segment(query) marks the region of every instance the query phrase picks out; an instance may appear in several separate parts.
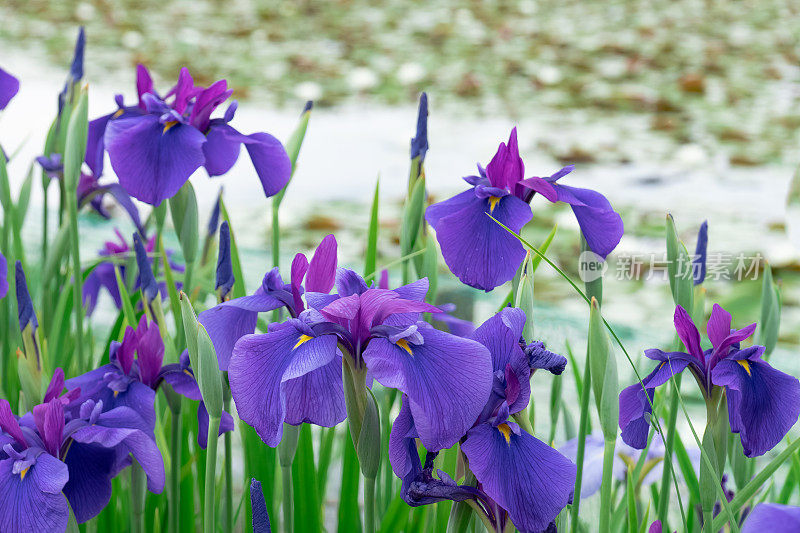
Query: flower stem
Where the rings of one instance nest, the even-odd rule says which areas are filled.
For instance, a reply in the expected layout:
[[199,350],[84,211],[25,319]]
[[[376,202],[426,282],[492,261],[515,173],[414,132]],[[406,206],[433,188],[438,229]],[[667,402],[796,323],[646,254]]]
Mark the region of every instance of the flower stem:
[[671,395],[669,407],[669,417],[667,421],[667,433],[665,441],[665,447],[664,464],[661,483],[661,487],[659,493],[658,517],[662,524],[666,527],[669,503],[670,485],[672,466],[672,455],[676,433],[676,429],[677,417],[679,408],[678,403],[678,396],[683,375],[679,374],[672,377],[677,390],[671,391]]
[[580,496],[582,485],[583,468],[585,449],[585,443],[588,424],[589,405],[589,401],[591,389],[591,378],[589,361],[586,359],[581,394],[581,406],[576,458],[577,471],[574,492],[574,501],[572,505],[570,521],[571,521],[571,531],[574,533],[578,532],[579,521],[578,517],[579,513]]
[[180,483],[181,479],[182,423],[180,397],[177,401],[177,406],[172,408],[171,435],[171,443],[170,456],[171,462],[170,483],[171,491],[170,495],[172,499],[169,509],[169,515],[170,531],[180,531]]
[[83,317],[84,311],[82,303],[82,272],[80,262],[80,251],[77,206],[77,198],[73,191],[66,195],[70,228],[71,251],[73,266],[73,306],[75,315],[76,333],[75,345],[77,364],[79,371],[83,372],[85,368],[83,333]]
[[131,502],[132,508],[131,521],[131,529],[133,533],[145,533],[144,521],[145,499],[146,480],[144,471],[134,458],[131,467]]
[[375,533],[375,492],[376,478],[365,478],[364,488],[365,486],[365,502],[364,507],[365,525],[364,529],[366,533]]
[[205,487],[204,518],[203,522],[205,533],[215,533],[215,477],[218,436],[220,421],[220,417],[210,417],[208,432],[208,443],[206,453]]
[[[612,473],[616,442],[614,438],[610,440],[605,440],[601,492],[601,509],[606,510],[612,509],[612,505],[611,496],[613,480]],[[600,515],[599,529],[600,533],[608,533],[610,530],[610,524],[611,512],[601,512]]]
[[[232,464],[232,432],[229,431],[224,434],[224,465],[225,487],[225,523],[224,531],[233,531],[234,527],[233,510],[233,496],[232,487],[233,483]],[[229,387],[227,384],[227,379],[225,379],[224,404],[224,410],[230,413],[230,403],[231,397]]]
[[291,464],[287,466],[282,465],[281,468],[283,492],[282,496],[283,520],[284,531],[287,533],[292,533],[293,529],[293,493],[292,470]]

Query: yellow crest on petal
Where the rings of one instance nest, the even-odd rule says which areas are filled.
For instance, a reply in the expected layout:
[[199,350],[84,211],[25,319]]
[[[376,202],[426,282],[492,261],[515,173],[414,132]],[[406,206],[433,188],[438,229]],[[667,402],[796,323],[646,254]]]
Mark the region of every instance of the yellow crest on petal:
[[413,355],[413,353],[408,343],[405,339],[399,339],[395,344],[405,350],[409,355]]
[[748,376],[751,376],[750,364],[748,360],[744,359],[742,360],[737,360],[736,362],[742,366],[745,370],[747,372]]
[[511,429],[507,423],[503,423],[496,427],[501,433],[504,437],[508,445],[509,444],[510,444],[511,433]]
[[490,196],[489,198],[490,214],[492,214],[496,206],[500,200],[502,198],[494,196]]
[[308,341],[314,338],[308,335],[304,334],[302,335],[301,335],[297,342],[292,349],[296,349],[303,344]]

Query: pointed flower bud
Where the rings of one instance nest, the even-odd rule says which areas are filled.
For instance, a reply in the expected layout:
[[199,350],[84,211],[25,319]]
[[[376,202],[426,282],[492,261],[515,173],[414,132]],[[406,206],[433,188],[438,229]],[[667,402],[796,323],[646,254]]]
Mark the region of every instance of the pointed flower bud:
[[15,263],[15,271],[16,293],[18,305],[18,315],[20,331],[24,331],[29,324],[35,332],[38,327],[38,323],[32,301],[28,289],[25,275],[20,260]]
[[707,247],[708,243],[708,225],[706,220],[701,225],[698,234],[695,253],[693,260],[693,283],[695,286],[700,284],[704,281],[706,274]]
[[235,277],[233,273],[230,246],[230,232],[228,222],[224,221],[220,227],[219,246],[216,275],[216,284],[215,288],[218,292],[219,300],[224,301],[232,289],[235,282]]
[[140,288],[148,304],[156,298],[158,294],[158,285],[153,274],[152,268],[140,236],[137,231],[133,236],[134,246],[136,257],[137,266],[139,271],[139,280]]
[[411,151],[410,153],[411,159],[419,158],[420,164],[424,161],[426,153],[429,147],[427,135],[427,128],[428,106],[427,94],[423,92],[420,97],[417,122],[416,133],[415,137],[411,141]]

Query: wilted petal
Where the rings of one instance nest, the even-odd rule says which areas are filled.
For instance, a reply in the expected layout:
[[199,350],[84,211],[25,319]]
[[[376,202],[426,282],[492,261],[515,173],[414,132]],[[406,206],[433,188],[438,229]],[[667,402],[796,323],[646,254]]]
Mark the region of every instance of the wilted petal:
[[525,202],[514,196],[505,196],[496,201],[493,208],[490,203],[495,201],[489,198],[479,198],[471,191],[467,192],[472,195],[469,199],[461,195],[448,201],[447,207],[436,203],[426,210],[426,219],[434,228],[447,266],[464,284],[488,291],[513,278],[519,265],[525,257],[524,248],[515,236],[492,220],[489,215],[517,233],[532,217],[531,209]]
[[43,452],[23,478],[12,471],[15,460],[11,458],[0,461],[0,516],[0,530],[5,533],[58,532],[66,530],[69,514],[67,500],[61,492],[69,477],[67,466],[57,459]]
[[384,338],[373,338],[362,355],[373,377],[384,386],[398,389],[408,396],[409,404],[421,441],[428,451],[437,451],[451,446],[460,439],[474,423],[488,399],[492,383],[491,357],[487,349],[479,343],[436,330],[421,322],[417,324],[424,343],[417,345],[401,340],[402,345],[395,344]]
[[165,199],[172,197],[183,185],[195,170],[205,162],[202,147],[206,140],[205,136],[194,127],[180,123],[170,126],[162,124],[157,116],[148,114],[139,117],[121,118],[110,121],[106,129],[105,142],[112,166],[118,177],[121,184],[130,195],[146,203],[157,206]]
[[546,529],[571,499],[576,473],[576,466],[557,451],[523,431],[518,436],[510,431],[506,434],[486,422],[477,426],[469,431],[466,441],[460,446],[469,460],[470,467],[486,493],[508,512],[510,519],[519,530],[537,532]]
[[264,442],[273,447],[280,443],[286,410],[285,382],[304,375],[329,363],[336,355],[336,337],[331,335],[309,338],[289,321],[279,325],[267,334],[243,336],[235,345],[229,367],[229,377],[232,395],[241,419],[254,427]]
[[794,377],[778,371],[759,358],[763,348],[759,350],[752,350],[751,358],[734,360],[725,358],[717,364],[712,371],[712,382],[716,385],[726,387],[730,427],[733,432],[740,434],[745,456],[754,457],[762,455],[778,444],[797,421],[800,414],[800,382]]

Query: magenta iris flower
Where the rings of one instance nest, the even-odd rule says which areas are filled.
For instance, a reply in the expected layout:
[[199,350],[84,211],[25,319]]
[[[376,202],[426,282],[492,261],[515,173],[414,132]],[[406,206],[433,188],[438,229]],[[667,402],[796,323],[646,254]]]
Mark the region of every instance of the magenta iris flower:
[[562,185],[556,181],[573,171],[573,166],[566,167],[549,177],[524,177],[524,164],[519,155],[516,128],[513,128],[507,144],[501,143],[496,154],[486,168],[478,165],[479,175],[464,178],[472,188],[444,201],[429,206],[426,211],[426,220],[435,230],[445,261],[452,272],[465,284],[488,291],[512,279],[525,256],[525,250],[519,241],[489,217],[490,215],[517,233],[530,221],[533,215],[529,203],[537,192],[551,202],[563,202],[570,205],[590,249],[604,258],[616,247],[624,231],[622,220],[605,197],[595,191]]
[[237,104],[233,100],[222,117],[210,118],[216,109],[230,98],[232,91],[225,80],[217,81],[207,88],[196,86],[186,67],[181,69],[177,83],[163,98],[157,93],[147,69],[140,64],[137,69],[138,105],[125,106],[121,96],[117,97],[118,111],[90,122],[86,161],[95,176],[102,175],[104,150],[108,152],[111,164],[123,188],[132,196],[151,205],[156,205],[173,196],[198,168],[204,167],[211,177],[226,174],[237,160],[242,144],[247,149],[266,196],[277,194],[288,182],[291,172],[291,162],[281,143],[275,137],[263,132],[244,135],[229,125],[234,116]]
[[641,450],[646,446],[651,409],[648,397],[652,400],[655,388],[667,382],[671,376],[689,368],[706,398],[711,397],[714,388],[721,387],[726,391],[730,430],[739,434],[745,455],[751,457],[763,455],[781,441],[800,416],[800,382],[795,378],[775,369],[762,359],[764,346],[741,347],[740,343],[750,337],[756,329],[756,323],[737,330],[731,328],[732,316],[715,303],[707,325],[707,334],[712,348],[703,350],[699,333],[689,314],[680,305],[675,309],[674,322],[678,335],[688,352],[664,352],[658,349],[647,349],[644,355],[658,363],[655,369],[639,383],[629,386],[619,394],[620,410],[619,424],[624,442]]
[[1,68],[0,69],[0,110],[5,109],[13,97],[18,93],[20,84],[17,78]]
[[[296,425],[305,422],[330,427],[344,420],[346,415],[342,381],[343,356],[357,369],[367,369],[369,376],[387,387],[399,389],[409,397],[409,406],[419,420],[420,437],[428,449],[437,450],[452,446],[475,421],[489,394],[491,375],[489,353],[479,343],[436,330],[420,320],[420,313],[439,311],[423,301],[429,287],[425,279],[394,290],[370,287],[355,271],[336,268],[336,240],[331,235],[323,241],[310,262],[300,253],[292,263],[291,283],[284,285],[276,269],[270,272],[255,295],[226,302],[201,315],[200,319],[209,331],[223,365],[226,354],[218,350],[235,342],[227,369],[232,393],[240,418],[255,428],[264,441],[272,447],[280,443],[284,422]],[[252,333],[255,312],[281,306],[288,310],[290,317],[285,322],[271,324],[266,334],[248,334],[236,340],[231,332],[240,332],[242,321]],[[329,294],[335,285],[337,294]]]
[[[179,363],[163,365],[164,345],[158,327],[155,323],[148,324],[144,315],[135,330],[128,326],[121,343],[115,341],[111,344],[108,364],[66,381],[67,389],[80,389],[80,400],[77,405],[89,399],[102,404],[106,410],[122,406],[128,407],[140,414],[151,434],[156,423],[155,404],[155,394],[163,382],[169,383],[176,392],[192,400],[200,401],[198,409],[198,442],[204,448],[206,444],[208,428],[208,416],[189,362],[188,353],[183,354]],[[220,428],[220,434],[234,429],[232,416],[226,412],[223,416]]]
[[[470,337],[486,347],[491,355],[493,374],[491,393],[479,416],[461,438],[461,447],[478,482],[478,487],[459,486],[441,470],[437,480],[432,474],[434,453],[428,453],[425,464],[421,467],[415,440],[421,436],[421,425],[405,395],[400,413],[392,428],[389,453],[393,470],[403,481],[401,496],[409,505],[417,506],[447,499],[458,501],[474,497],[493,524],[500,524],[500,531],[504,530],[506,521],[510,519],[519,531],[539,532],[549,528],[559,513],[571,500],[577,466],[560,453],[521,429],[511,416],[525,408],[529,403],[531,373],[542,366],[530,366],[560,357],[548,352],[548,358],[539,357],[544,347],[538,344],[532,349],[523,343],[522,332],[526,318],[523,311],[508,307],[485,322]],[[559,374],[565,367],[560,363],[545,366]],[[532,352],[539,352],[535,358],[530,356]]]
[[0,531],[11,533],[26,533],[32,531],[66,531],[70,507],[78,523],[83,523],[97,515],[109,502],[112,489],[111,480],[135,459],[147,475],[149,491],[159,494],[163,489],[165,478],[163,460],[145,421],[135,410],[124,406],[105,411],[101,402],[76,400],[74,391],[60,397],[64,386],[63,373],[56,373],[47,390],[44,402],[19,419],[14,416],[7,400],[0,399],[0,491]]

